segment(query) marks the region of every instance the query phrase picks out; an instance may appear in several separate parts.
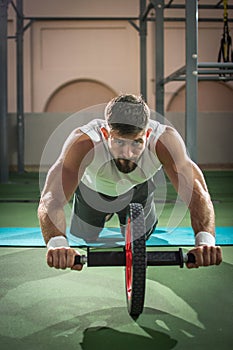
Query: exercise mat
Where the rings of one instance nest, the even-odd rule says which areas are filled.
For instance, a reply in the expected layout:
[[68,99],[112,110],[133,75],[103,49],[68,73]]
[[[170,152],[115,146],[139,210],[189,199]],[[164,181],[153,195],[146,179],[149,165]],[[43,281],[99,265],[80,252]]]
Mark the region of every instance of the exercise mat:
[[[39,227],[0,227],[0,246],[35,247],[41,247],[45,246],[41,231]],[[147,246],[194,246],[194,235],[191,227],[180,227],[174,228],[158,227],[151,235],[147,242]],[[104,228],[101,233],[99,239],[94,243],[87,243],[82,239],[80,239],[69,234],[69,229],[67,229],[67,235],[70,246],[75,247],[96,246],[96,247],[105,245],[110,246],[119,246],[124,245],[124,239],[120,232],[120,228]],[[228,226],[224,227],[216,227],[216,245],[233,245],[233,226]]]

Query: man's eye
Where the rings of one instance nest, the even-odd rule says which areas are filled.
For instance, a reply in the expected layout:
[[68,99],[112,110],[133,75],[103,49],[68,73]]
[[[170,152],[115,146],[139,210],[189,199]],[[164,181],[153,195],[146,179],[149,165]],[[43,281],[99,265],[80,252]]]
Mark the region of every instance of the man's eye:
[[119,139],[116,139],[115,142],[118,146],[123,146],[124,143],[125,142]]
[[133,142],[133,146],[137,147],[142,145],[142,142],[139,140],[134,140]]

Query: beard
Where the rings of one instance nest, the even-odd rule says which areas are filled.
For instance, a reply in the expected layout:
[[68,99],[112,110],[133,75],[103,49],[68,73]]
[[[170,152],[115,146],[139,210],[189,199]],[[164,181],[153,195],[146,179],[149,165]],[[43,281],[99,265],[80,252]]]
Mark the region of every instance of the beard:
[[115,158],[114,161],[119,171],[123,173],[129,173],[136,169],[137,165],[134,161],[125,159],[123,158]]

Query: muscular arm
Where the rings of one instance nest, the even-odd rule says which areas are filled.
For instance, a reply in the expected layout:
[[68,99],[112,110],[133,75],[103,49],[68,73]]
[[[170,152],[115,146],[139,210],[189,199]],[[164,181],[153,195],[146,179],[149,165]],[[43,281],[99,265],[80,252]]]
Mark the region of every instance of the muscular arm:
[[[62,151],[58,159],[48,172],[45,185],[41,195],[40,203],[38,209],[38,216],[43,236],[46,244],[52,237],[59,236],[66,236],[66,222],[64,210],[65,204],[69,201],[78,185],[86,166],[91,162],[92,156],[93,144],[89,137],[78,130],[75,130],[68,138],[65,143]],[[48,260],[48,264],[56,267],[57,263],[50,264]],[[63,263],[62,266],[66,264]]]
[[193,229],[196,234],[201,231],[207,231],[215,235],[215,218],[214,211],[211,199],[202,173],[198,166],[188,157],[184,144],[179,134],[173,129],[167,126],[167,130],[159,139],[156,146],[156,151],[165,171],[176,190],[182,199],[187,205],[190,211],[191,221]]
[[[167,127],[166,131],[160,137],[156,145],[156,152],[160,161],[163,165],[165,171],[177,192],[178,192],[183,201],[187,204],[190,212],[191,222],[195,235],[200,232],[203,231],[207,232],[215,236],[215,217],[213,205],[202,173],[198,166],[189,158],[186,152],[185,146],[181,137],[173,128]],[[199,256],[195,256],[198,261],[198,266],[212,264],[210,256],[206,261],[201,256],[201,248]],[[218,249],[218,256],[213,259],[213,263],[220,263],[221,257]]]

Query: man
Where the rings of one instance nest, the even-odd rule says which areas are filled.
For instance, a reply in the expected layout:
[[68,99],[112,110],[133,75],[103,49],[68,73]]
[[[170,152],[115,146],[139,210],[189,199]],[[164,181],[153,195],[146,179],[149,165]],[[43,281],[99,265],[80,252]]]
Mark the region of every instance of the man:
[[195,256],[195,263],[188,263],[187,268],[196,268],[200,266],[219,265],[222,260],[221,248],[215,245],[215,217],[213,207],[203,175],[197,165],[188,157],[183,141],[176,130],[150,119],[150,110],[141,97],[127,94],[118,96],[109,102],[105,109],[105,120],[97,119],[73,131],[66,141],[60,156],[49,171],[41,197],[38,214],[43,235],[48,248],[47,257],[48,266],[55,268],[81,270],[83,265],[74,265],[74,258],[79,252],[69,247],[66,237],[66,222],[63,206],[74,196],[73,212],[71,226],[71,234],[82,238],[88,242],[95,242],[105,223],[114,213],[118,214],[121,230],[124,235],[126,215],[129,203],[134,202],[142,204],[144,208],[146,232],[143,233],[148,237],[156,226],[157,220],[154,204],[154,193],[155,187],[153,179],[155,174],[162,166],[174,187],[188,207],[190,212],[192,228],[195,234],[195,247],[189,251]]

